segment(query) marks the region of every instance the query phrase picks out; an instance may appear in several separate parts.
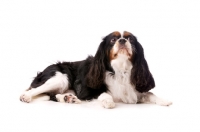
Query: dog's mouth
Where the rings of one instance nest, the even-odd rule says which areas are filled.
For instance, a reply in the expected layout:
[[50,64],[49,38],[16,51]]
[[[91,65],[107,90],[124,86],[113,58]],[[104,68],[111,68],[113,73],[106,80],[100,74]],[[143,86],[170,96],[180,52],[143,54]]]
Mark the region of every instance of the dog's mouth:
[[131,53],[129,53],[129,51],[127,47],[123,46],[124,47],[119,47],[118,51],[113,55],[115,56],[116,58],[119,54],[127,56],[130,58],[131,57]]
[[131,47],[129,43],[122,44],[116,43],[112,49],[111,51],[110,58],[111,60],[114,59],[118,58],[119,56],[123,56],[127,59],[131,59],[132,57],[132,53],[133,55]]

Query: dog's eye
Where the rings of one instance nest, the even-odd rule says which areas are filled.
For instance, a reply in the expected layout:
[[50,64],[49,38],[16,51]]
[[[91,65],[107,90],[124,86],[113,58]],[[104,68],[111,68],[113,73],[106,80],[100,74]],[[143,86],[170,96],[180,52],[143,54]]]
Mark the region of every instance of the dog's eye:
[[130,37],[128,37],[129,42],[132,43],[133,41],[134,40]]
[[114,44],[115,43],[117,39],[116,38],[112,38],[114,39],[111,39],[111,43]]

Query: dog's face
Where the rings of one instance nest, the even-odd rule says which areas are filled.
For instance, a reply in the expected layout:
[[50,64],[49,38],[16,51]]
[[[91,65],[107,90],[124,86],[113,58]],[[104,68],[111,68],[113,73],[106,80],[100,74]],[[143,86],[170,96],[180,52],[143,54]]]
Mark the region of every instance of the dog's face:
[[105,49],[103,50],[107,50],[106,53],[108,57],[110,62],[113,60],[114,60],[120,56],[124,56],[125,58],[126,60],[126,58],[130,60],[132,60],[133,57],[136,51],[135,48],[136,40],[135,36],[134,36],[130,33],[126,31],[125,31],[122,33],[121,33],[117,31],[115,32],[114,32],[110,34],[104,38],[106,43],[105,44]]

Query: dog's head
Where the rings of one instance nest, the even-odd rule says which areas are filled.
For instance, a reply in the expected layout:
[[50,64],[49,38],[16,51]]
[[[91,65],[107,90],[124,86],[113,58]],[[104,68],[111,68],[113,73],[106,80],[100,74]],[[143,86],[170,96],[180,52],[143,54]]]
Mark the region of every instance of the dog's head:
[[96,88],[100,87],[101,84],[104,83],[105,77],[105,72],[108,71],[115,73],[116,67],[114,69],[113,64],[117,59],[118,63],[122,63],[125,61],[129,61],[131,66],[131,70],[130,83],[131,83],[136,86],[136,89],[140,92],[146,92],[155,87],[155,85],[153,77],[149,70],[148,65],[144,57],[143,47],[141,45],[137,40],[137,39],[132,33],[125,31],[122,33],[116,31],[106,36],[100,44],[95,56],[89,72],[86,77],[87,79],[87,85],[92,88]]

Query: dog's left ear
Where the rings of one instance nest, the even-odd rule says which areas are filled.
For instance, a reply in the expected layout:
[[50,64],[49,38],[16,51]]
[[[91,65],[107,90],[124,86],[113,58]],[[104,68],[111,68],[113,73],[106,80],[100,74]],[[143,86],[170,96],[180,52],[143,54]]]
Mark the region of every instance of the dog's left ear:
[[150,71],[146,60],[144,56],[144,51],[142,46],[136,39],[135,47],[135,51],[136,49],[134,57],[132,59],[133,67],[131,73],[131,79],[132,85],[133,83],[136,87],[136,90],[140,92],[147,92],[151,89],[155,87],[155,84],[154,79]]

